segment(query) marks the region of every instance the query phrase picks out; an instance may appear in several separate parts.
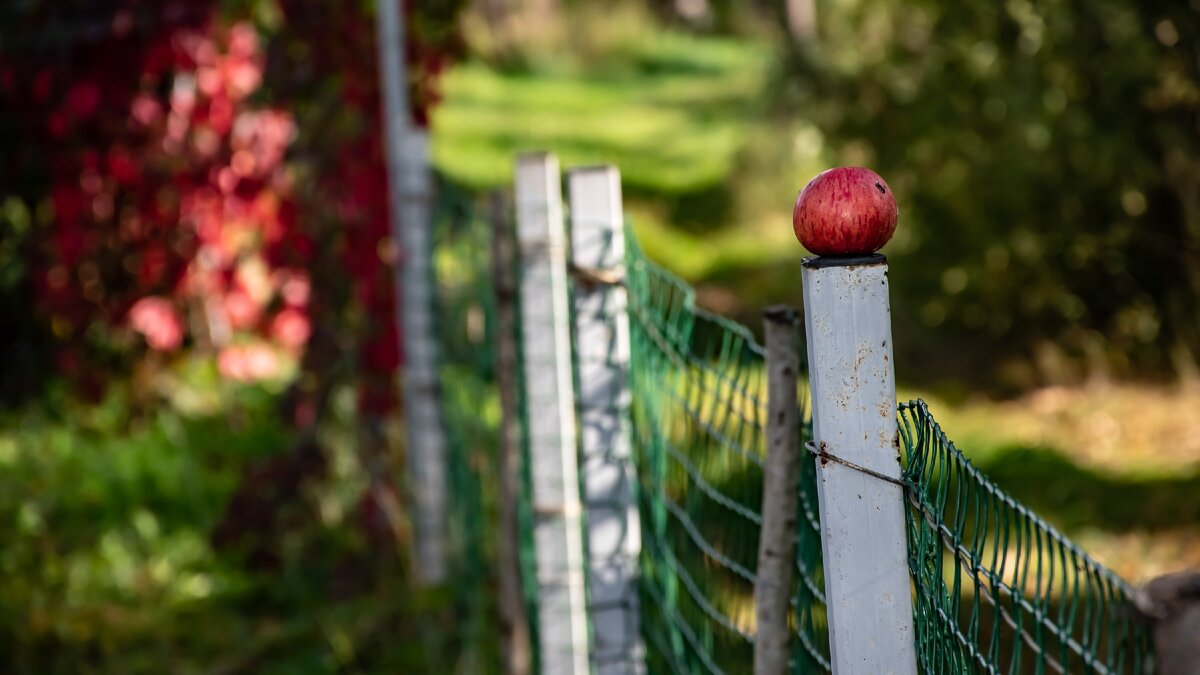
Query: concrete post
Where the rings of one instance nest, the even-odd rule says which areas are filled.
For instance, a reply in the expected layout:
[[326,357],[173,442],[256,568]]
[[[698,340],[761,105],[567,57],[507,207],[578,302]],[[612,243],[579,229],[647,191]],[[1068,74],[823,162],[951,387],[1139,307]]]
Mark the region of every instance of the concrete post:
[[624,275],[625,238],[619,171],[614,166],[575,169],[569,172],[568,185],[571,220],[571,256],[576,280],[574,297],[581,436],[582,484],[585,504],[588,563],[588,611],[592,632],[592,664],[595,675],[627,675],[645,672],[644,649],[639,629],[638,568],[641,543],[639,518],[634,489],[636,476],[632,462],[629,374],[630,345],[627,293],[619,281]]
[[833,459],[837,458],[895,480],[900,477],[887,263],[882,254],[850,258],[818,257],[803,261],[803,286],[815,439],[818,449],[827,456],[816,458],[824,568],[833,672],[838,675],[916,674],[916,662],[911,589],[907,561],[903,494],[900,486]]
[[518,157],[516,169],[517,236],[522,267],[519,284],[521,309],[523,360],[535,523],[534,538],[538,593],[537,626],[541,672],[547,675],[586,675],[589,671],[583,547],[576,437],[575,398],[573,388],[566,255],[558,160],[550,154],[528,154]]

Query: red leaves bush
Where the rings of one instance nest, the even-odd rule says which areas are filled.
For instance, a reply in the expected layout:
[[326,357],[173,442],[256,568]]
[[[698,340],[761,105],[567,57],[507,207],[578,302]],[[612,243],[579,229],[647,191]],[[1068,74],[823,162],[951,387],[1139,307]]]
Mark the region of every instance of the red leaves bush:
[[[250,23],[236,7],[218,15],[215,3],[145,4],[131,0],[89,4],[94,19],[55,45],[37,35],[74,14],[43,8],[25,18],[31,41],[0,47],[0,109],[19,149],[0,160],[0,201],[16,196],[41,223],[26,235],[29,264],[25,272],[34,318],[48,328],[59,373],[93,390],[153,352],[173,353],[184,350],[212,357],[225,376],[243,381],[276,376],[285,362],[302,358],[318,324],[350,332],[329,342],[353,347],[366,407],[385,411],[395,403],[393,374],[399,363],[392,280],[395,246],[390,240],[373,21],[355,2],[281,0],[278,20],[270,29]],[[414,71],[414,119],[424,124],[455,30],[437,12],[409,9],[409,25],[419,32],[409,42]],[[330,355],[307,360],[328,363]]]

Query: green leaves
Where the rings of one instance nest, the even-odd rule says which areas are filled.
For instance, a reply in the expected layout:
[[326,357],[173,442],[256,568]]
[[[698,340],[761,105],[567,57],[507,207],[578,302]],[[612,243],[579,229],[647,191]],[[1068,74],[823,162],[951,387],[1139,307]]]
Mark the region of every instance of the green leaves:
[[[936,352],[926,341],[952,339],[971,346],[994,366],[996,352],[978,348],[988,344],[1014,360],[1030,360],[1036,340],[1050,340],[1073,363],[1098,348],[1107,355],[1100,361],[1125,373],[1166,372],[1179,366],[1166,355],[1177,344],[1194,360],[1200,339],[1200,314],[1193,299],[1200,290],[1200,165],[1194,111],[1198,88],[1196,11],[1171,4],[1096,0],[1079,3],[1009,1],[1002,6],[976,1],[939,5],[868,1],[825,8],[820,43],[790,56],[789,71],[806,81],[812,93],[792,87],[840,155],[856,155],[888,178],[901,198],[902,228],[914,230],[911,243],[893,254],[897,305],[939,303],[945,312],[924,312],[907,326],[926,353]],[[1148,341],[1126,316],[1133,309],[1151,313],[1160,330]]]

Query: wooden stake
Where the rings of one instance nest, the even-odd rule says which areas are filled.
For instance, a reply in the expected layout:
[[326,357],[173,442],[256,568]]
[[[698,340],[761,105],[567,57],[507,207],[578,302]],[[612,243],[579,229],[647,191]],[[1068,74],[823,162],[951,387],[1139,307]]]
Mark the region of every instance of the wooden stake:
[[789,624],[789,611],[793,593],[792,580],[795,559],[798,510],[798,481],[800,468],[799,427],[800,423],[797,402],[798,371],[799,367],[797,311],[785,306],[775,306],[764,311],[764,321],[768,377],[768,415],[767,428],[768,454],[764,469],[762,515],[754,596],[757,628],[754,645],[754,675],[782,675],[789,670],[791,635]]
[[502,630],[502,648],[505,673],[509,675],[528,675],[531,669],[530,634],[522,590],[517,507],[519,499],[523,461],[521,450],[518,390],[518,355],[516,339],[516,307],[515,253],[510,216],[510,201],[503,192],[496,191],[492,196],[490,206],[492,226],[492,273],[496,307],[497,383],[501,412],[497,457],[499,472],[499,537],[497,541],[499,601]]

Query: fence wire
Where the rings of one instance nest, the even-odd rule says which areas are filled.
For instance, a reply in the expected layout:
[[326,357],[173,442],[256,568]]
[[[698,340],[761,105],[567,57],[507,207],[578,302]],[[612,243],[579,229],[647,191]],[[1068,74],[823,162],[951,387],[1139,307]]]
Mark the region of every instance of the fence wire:
[[493,480],[500,416],[496,376],[495,295],[490,277],[491,229],[475,197],[457,185],[441,181],[433,215],[432,247],[433,307],[438,349],[439,395],[446,439],[448,532],[453,598],[459,617],[464,650],[476,650],[475,659],[495,650],[494,628],[490,620],[495,608],[490,591],[494,548],[496,484]]
[[[631,231],[626,236],[631,345],[631,412],[643,539],[642,569],[643,627],[649,646],[649,672],[721,674],[751,672],[754,632],[753,593],[761,517],[760,510],[766,440],[766,397],[765,352],[745,327],[696,307],[693,289],[644,257]],[[801,502],[803,527],[797,532],[796,672],[825,672],[829,667],[812,462],[806,462]]]
[[[793,650],[793,674],[832,673],[827,619],[817,487],[816,464],[811,458],[805,457],[800,461],[799,502],[800,513],[797,521],[796,548],[797,583],[794,603],[796,640]],[[801,438],[802,442],[813,438],[811,417],[802,423]],[[803,356],[805,352],[802,346],[799,352]]]
[[907,454],[906,481],[909,566],[915,590],[915,614],[919,666],[923,673],[1082,673],[1139,675],[1146,672],[1152,649],[1147,627],[1133,613],[1130,586],[1045,522],[988,481],[947,438],[922,401],[914,401],[899,406],[900,432]]
[[[694,289],[645,257],[632,231],[626,230],[626,278],[631,336],[630,414],[643,547],[640,560],[641,616],[649,673],[719,675],[751,672],[755,629],[753,601],[766,441],[766,353],[745,327],[697,307]],[[1081,673],[1142,675],[1150,667],[1151,644],[1147,629],[1130,609],[1130,587],[1049,525],[994,486],[949,441],[921,401],[899,405],[900,435],[906,450],[904,475],[909,565],[913,586],[918,662],[921,673]],[[443,183],[435,212],[433,267],[441,397],[447,435],[454,585],[467,645],[485,645],[494,631],[491,567],[497,491],[494,479],[499,413],[496,379],[495,292],[489,275],[492,231],[467,192]],[[815,462],[804,460],[801,473],[793,605],[793,673],[831,672]],[[530,619],[537,610],[528,458],[526,454],[518,510],[522,573]],[[802,439],[811,439],[811,418],[802,410]]]

